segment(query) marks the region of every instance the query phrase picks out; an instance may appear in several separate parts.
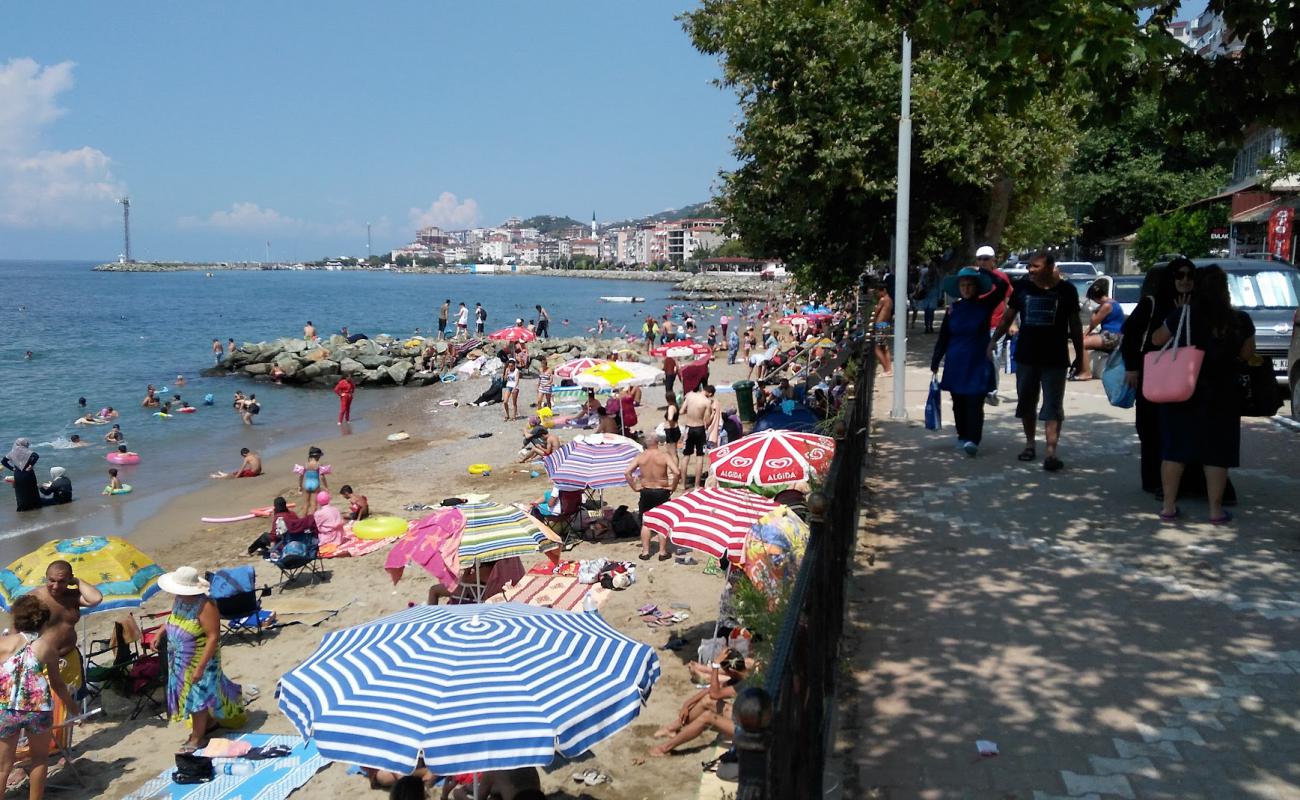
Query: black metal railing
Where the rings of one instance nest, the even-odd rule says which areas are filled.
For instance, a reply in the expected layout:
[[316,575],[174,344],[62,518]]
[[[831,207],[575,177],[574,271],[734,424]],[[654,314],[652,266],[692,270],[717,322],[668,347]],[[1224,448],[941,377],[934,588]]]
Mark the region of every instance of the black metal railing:
[[744,689],[733,705],[740,773],[737,800],[782,800],[823,797],[823,771],[826,759],[844,619],[846,581],[854,554],[871,415],[875,368],[874,339],[869,336],[855,340],[852,358],[857,367],[848,409],[832,433],[837,440],[836,453],[823,488],[807,497],[810,531],[808,546],[789,600],[764,687]]

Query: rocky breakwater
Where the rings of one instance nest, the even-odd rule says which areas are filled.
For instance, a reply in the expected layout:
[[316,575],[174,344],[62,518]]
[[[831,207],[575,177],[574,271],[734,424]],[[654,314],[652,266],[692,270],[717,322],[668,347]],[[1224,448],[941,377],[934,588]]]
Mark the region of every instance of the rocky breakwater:
[[785,279],[763,281],[757,273],[706,273],[689,277],[676,284],[671,299],[686,300],[707,300],[742,301],[766,299],[786,289]]
[[[241,374],[258,379],[273,380],[278,367],[280,383],[331,388],[342,374],[348,374],[359,384],[369,386],[425,386],[439,381],[448,372],[464,373],[466,363],[479,363],[471,372],[500,370],[500,364],[492,362],[503,343],[487,341],[480,346],[465,349],[463,343],[416,338],[400,340],[382,336],[350,343],[340,335],[312,343],[300,338],[283,338],[268,342],[244,343],[218,365],[203,371],[205,375]],[[628,344],[622,340],[573,337],[533,341],[528,344],[530,359],[524,370],[526,374],[538,374],[546,360],[554,367],[565,360],[582,357],[605,357]],[[425,353],[431,347],[433,352],[429,369],[425,369]]]

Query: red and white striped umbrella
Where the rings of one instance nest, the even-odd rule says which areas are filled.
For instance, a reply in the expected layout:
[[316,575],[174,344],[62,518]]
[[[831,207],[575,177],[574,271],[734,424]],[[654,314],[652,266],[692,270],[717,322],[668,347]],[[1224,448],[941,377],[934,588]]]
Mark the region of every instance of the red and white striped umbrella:
[[608,362],[608,360],[597,358],[583,357],[567,361],[555,368],[553,372],[556,378],[563,380],[570,379],[575,379],[578,374],[586,370]]
[[767,430],[742,437],[733,442],[709,452],[710,472],[723,485],[754,487],[761,492],[774,494],[795,484],[824,474],[829,469],[835,450],[835,440],[828,436],[785,430]]
[[754,523],[763,515],[777,506],[776,502],[746,490],[723,488],[706,488],[691,491],[657,507],[643,516],[643,524],[654,532],[668,536],[673,544],[695,549],[720,559],[726,558],[736,563],[741,563],[745,539]]
[[491,333],[487,338],[498,341],[525,342],[535,341],[537,335],[525,328],[517,326],[511,326]]
[[778,321],[778,323],[793,326],[808,326],[812,321],[809,316],[802,314],[795,314],[782,317]]
[[669,343],[652,349],[649,354],[655,357],[671,357],[675,359],[682,359],[689,358],[695,360],[708,356],[712,353],[712,349],[706,344],[688,340],[683,340]]

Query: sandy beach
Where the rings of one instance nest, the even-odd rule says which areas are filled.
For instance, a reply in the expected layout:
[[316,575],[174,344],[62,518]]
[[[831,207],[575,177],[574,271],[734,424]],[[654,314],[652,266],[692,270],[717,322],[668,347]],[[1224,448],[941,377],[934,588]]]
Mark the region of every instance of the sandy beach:
[[[336,504],[343,503],[336,490],[346,482],[368,497],[372,512],[414,519],[423,513],[402,510],[409,503],[437,504],[444,498],[487,493],[495,502],[532,502],[549,486],[540,464],[534,479],[526,467],[513,467],[526,423],[504,421],[500,404],[479,408],[467,404],[488,384],[484,377],[392,393],[392,400],[368,414],[364,432],[317,441],[333,471],[328,480]],[[658,650],[663,675],[638,720],[578,762],[552,767],[542,778],[549,797],[655,798],[694,795],[702,761],[713,757],[712,738],[706,735],[669,758],[646,758],[654,730],[672,720],[680,703],[694,690],[685,666],[701,638],[712,634],[723,578],[703,573],[705,558],[696,552],[697,565],[637,560],[637,584],[609,595],[600,613],[622,633],[660,649],[674,633],[691,640],[681,651]],[[263,599],[263,607],[278,612],[282,626],[261,641],[224,644],[221,654],[226,675],[246,687],[257,687],[261,696],[250,705],[247,731],[294,734],[292,724],[275,708],[276,679],[312,652],[326,632],[359,624],[424,601],[432,579],[416,567],[394,588],[382,565],[386,548],[364,557],[326,559],[328,580],[314,585],[302,580]],[[265,528],[262,519],[228,524],[204,524],[199,517],[233,515],[268,504],[277,494],[296,500],[297,484],[292,465],[305,459],[305,449],[266,460],[263,477],[214,481],[176,499],[140,526],[131,538],[167,570],[189,564],[201,571],[255,563],[259,586],[278,582],[276,567],[245,555],[247,545]],[[90,793],[73,788],[75,796],[124,797],[173,764],[173,753],[188,731],[159,717],[127,720],[133,703],[108,690],[103,696],[104,715],[79,729],[80,767]],[[316,775],[299,796],[338,797],[351,790],[376,799],[387,794],[369,791],[366,781],[336,762]],[[581,542],[565,559],[635,560],[640,545],[634,538],[605,543]],[[649,628],[634,611],[646,603],[688,605],[692,617],[676,627]],[[648,431],[662,419],[662,386],[646,388],[638,428]],[[728,366],[723,352],[713,362],[711,381],[722,386],[746,376],[744,366]],[[595,787],[577,787],[570,775],[590,767],[608,774],[613,782]],[[120,611],[90,617],[91,638],[104,637]],[[627,487],[606,491],[607,504],[636,506],[636,495]],[[520,411],[527,417],[537,380],[522,381]],[[167,610],[172,598],[160,592],[145,605],[144,614]],[[465,466],[480,461],[496,467],[489,476],[469,476]],[[718,393],[724,409],[735,406],[734,394]],[[387,435],[406,431],[411,438],[391,443]],[[563,442],[583,431],[561,430]],[[439,406],[446,398],[459,399],[460,406]],[[545,556],[525,558],[525,567]]]

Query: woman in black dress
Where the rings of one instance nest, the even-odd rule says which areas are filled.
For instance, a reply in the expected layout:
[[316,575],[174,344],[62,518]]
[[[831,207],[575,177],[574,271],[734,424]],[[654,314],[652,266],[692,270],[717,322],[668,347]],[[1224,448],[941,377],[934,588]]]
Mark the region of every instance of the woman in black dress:
[[[1222,507],[1229,469],[1239,466],[1241,389],[1238,377],[1239,360],[1247,360],[1255,353],[1254,325],[1247,313],[1232,308],[1226,272],[1214,265],[1199,270],[1188,321],[1191,344],[1205,352],[1193,394],[1186,402],[1161,404],[1162,460],[1161,472],[1164,495],[1160,518],[1169,522],[1181,514],[1176,504],[1181,479],[1187,463],[1201,463],[1205,474],[1210,523],[1224,525],[1233,519]],[[1184,308],[1171,312],[1162,326],[1151,335],[1152,344],[1162,346],[1175,336]]]
[[7,455],[0,459],[0,464],[13,472],[13,483],[16,502],[16,510],[20,512],[38,509],[42,506],[38,484],[34,470],[34,466],[39,459],[39,455],[30,449],[30,441],[26,438],[18,438]]

